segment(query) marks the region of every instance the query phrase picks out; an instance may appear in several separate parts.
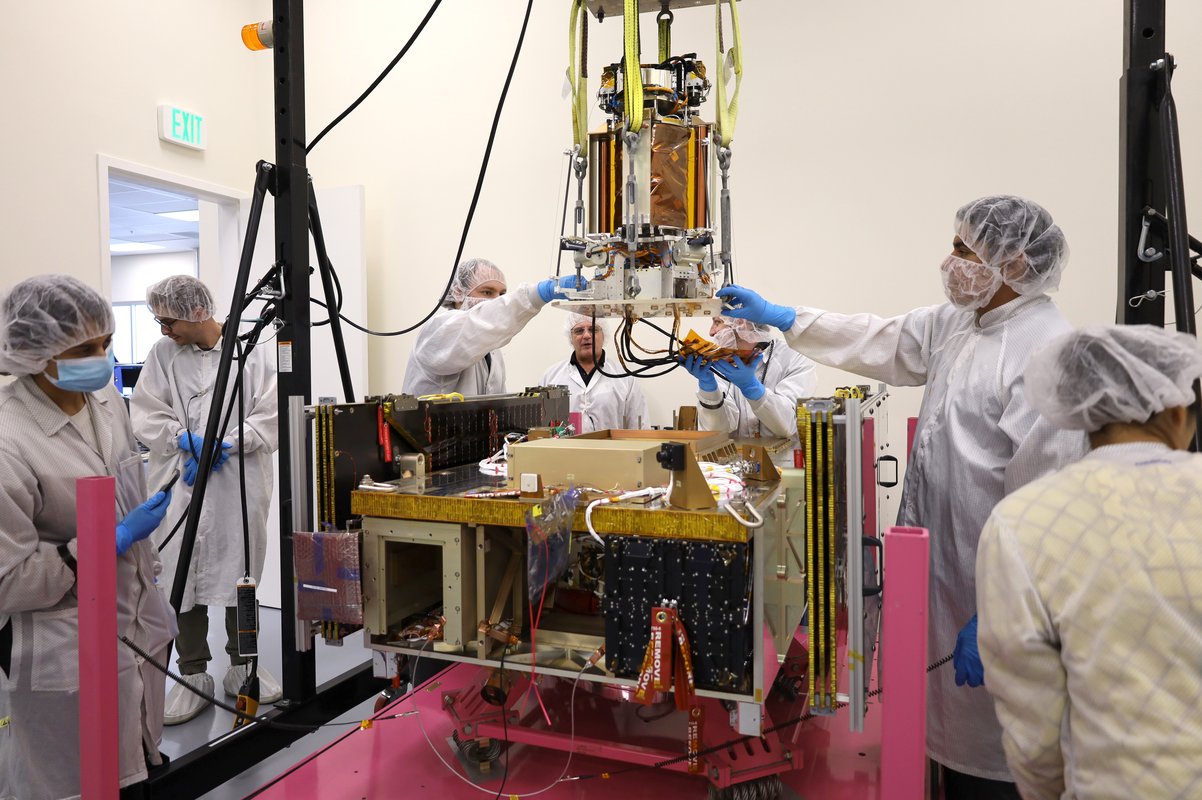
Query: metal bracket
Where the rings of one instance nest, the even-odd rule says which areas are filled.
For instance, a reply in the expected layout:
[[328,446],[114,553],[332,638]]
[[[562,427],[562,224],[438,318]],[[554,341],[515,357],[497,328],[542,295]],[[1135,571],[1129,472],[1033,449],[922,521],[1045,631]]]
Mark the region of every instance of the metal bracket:
[[1137,250],[1136,254],[1140,261],[1147,263],[1152,263],[1160,259],[1164,256],[1164,252],[1147,245],[1147,241],[1152,214],[1146,212],[1141,221],[1141,232],[1137,246]]

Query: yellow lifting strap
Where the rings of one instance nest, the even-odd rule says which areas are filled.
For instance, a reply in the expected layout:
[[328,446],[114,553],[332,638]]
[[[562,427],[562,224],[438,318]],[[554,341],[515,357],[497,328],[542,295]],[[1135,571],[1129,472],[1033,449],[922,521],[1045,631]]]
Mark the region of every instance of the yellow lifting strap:
[[660,65],[667,61],[671,56],[671,26],[674,19],[669,7],[669,0],[662,0],[662,10],[656,17],[658,32],[658,56]]
[[643,86],[641,72],[641,59],[639,29],[639,0],[624,0],[624,106],[628,132],[639,133],[643,126]]
[[[572,98],[572,118],[573,132],[578,157],[586,160],[588,156],[588,111],[587,88],[587,20],[588,10],[584,0],[573,0],[570,14],[569,37],[569,56],[568,79],[570,85]],[[579,64],[577,64],[576,53],[578,36],[577,31],[579,25]]]
[[728,147],[732,141],[738,114],[738,100],[742,77],[741,36],[737,8],[735,0],[725,0],[730,6],[733,42],[729,52],[729,60],[735,76],[735,88],[729,104],[726,99],[725,66],[727,54],[724,50],[722,30],[722,7],[724,0],[715,2],[717,43],[716,86],[717,92],[716,101],[717,109],[716,134],[720,146]]

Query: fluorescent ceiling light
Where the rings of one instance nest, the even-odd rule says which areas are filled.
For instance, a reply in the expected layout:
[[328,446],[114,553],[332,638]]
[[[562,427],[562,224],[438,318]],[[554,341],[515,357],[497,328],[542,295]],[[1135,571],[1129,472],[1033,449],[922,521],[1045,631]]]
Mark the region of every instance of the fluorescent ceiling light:
[[157,212],[157,215],[180,221],[191,222],[199,222],[199,209],[192,209],[192,210],[169,212]]
[[125,254],[134,253],[142,253],[165,250],[164,247],[156,244],[139,242],[125,242],[112,240],[110,243],[110,253],[117,253]]

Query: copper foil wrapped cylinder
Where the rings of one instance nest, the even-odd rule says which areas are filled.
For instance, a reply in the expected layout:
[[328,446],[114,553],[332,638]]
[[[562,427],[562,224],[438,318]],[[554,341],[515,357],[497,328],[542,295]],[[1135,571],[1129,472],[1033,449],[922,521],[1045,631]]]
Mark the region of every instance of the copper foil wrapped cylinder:
[[[689,123],[652,117],[645,124],[641,136],[650,138],[649,180],[642,180],[639,185],[639,213],[641,218],[650,213],[649,223],[654,227],[680,230],[709,227],[707,212],[707,193],[709,166],[708,124],[696,118]],[[629,168],[625,161],[624,128],[590,134],[589,170],[590,190],[589,233],[617,234],[623,226],[623,194]],[[637,169],[635,174],[648,174]]]

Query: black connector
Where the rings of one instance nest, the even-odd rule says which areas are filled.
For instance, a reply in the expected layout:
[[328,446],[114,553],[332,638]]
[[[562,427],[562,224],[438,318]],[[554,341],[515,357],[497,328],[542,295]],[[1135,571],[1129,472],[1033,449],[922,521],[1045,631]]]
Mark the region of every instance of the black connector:
[[656,454],[656,459],[659,464],[667,470],[671,472],[678,472],[685,469],[686,460],[686,445],[678,443],[667,442],[662,444],[659,450]]

